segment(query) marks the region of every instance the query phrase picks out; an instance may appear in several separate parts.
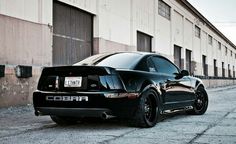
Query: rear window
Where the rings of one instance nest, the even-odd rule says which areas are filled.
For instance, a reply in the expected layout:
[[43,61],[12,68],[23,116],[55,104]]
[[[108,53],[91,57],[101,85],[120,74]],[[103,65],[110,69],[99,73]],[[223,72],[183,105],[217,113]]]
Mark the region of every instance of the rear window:
[[140,54],[134,53],[117,53],[119,54],[115,54],[108,57],[102,60],[95,65],[100,66],[107,66],[115,68],[126,69],[130,69],[140,60],[141,56]]
[[[132,69],[137,63],[140,59],[141,59],[142,55],[137,53],[116,53],[114,54],[109,55],[105,56],[101,56],[99,59],[99,56],[91,56],[93,57],[91,60],[91,57],[87,58],[84,60],[74,65],[91,65],[102,66],[111,67],[119,69]],[[82,63],[85,62],[87,63]]]

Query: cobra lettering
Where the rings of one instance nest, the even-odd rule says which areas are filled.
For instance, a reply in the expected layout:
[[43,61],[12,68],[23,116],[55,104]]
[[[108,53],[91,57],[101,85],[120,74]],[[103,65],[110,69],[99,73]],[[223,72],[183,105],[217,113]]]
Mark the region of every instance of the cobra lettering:
[[88,96],[46,96],[46,101],[88,101]]

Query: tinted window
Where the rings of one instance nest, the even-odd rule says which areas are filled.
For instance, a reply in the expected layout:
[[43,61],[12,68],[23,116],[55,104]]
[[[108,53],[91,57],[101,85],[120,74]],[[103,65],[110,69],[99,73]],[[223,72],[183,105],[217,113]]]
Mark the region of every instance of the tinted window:
[[107,66],[115,68],[126,69],[130,69],[139,61],[142,56],[141,54],[133,53],[117,53],[119,54],[115,54],[108,57],[100,61],[95,65],[100,66]]
[[167,60],[161,57],[152,57],[152,59],[156,68],[156,71],[159,73],[163,73],[171,75],[174,75],[174,73],[179,73],[179,71],[176,66]]
[[142,59],[137,66],[136,69],[137,70],[145,71],[150,72],[156,72],[156,71],[153,61],[152,62],[151,57],[147,57],[143,59]]
[[84,60],[80,62],[75,64],[76,65],[89,65],[104,66],[116,68],[123,69],[130,69],[134,67],[134,65],[136,65],[141,58],[142,56],[142,54],[134,53],[116,53],[114,54],[107,55],[101,54],[97,55],[87,58]]
[[94,65],[95,62],[104,58],[110,55],[108,54],[96,54],[98,55],[94,55],[87,58],[79,62],[74,64],[75,65]]

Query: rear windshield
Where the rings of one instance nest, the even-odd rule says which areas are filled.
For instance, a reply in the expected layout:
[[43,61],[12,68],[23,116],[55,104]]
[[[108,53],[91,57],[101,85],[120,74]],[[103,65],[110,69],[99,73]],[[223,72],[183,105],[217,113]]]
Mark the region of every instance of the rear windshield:
[[111,67],[119,69],[132,69],[137,63],[140,59],[141,59],[142,55],[137,53],[114,53],[116,54],[104,55],[97,55],[90,57],[87,58],[78,63],[74,64],[77,65],[89,65],[104,66]]

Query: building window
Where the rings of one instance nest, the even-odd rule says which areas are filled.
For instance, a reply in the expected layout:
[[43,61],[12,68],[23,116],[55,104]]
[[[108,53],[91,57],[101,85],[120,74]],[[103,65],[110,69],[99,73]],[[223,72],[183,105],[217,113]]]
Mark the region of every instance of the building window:
[[191,69],[191,51],[186,49],[186,71],[187,69],[190,73],[191,74],[192,74]]
[[225,47],[225,54],[226,56],[228,51],[226,45]]
[[230,64],[228,64],[228,77],[233,77],[231,75]]
[[208,42],[211,46],[213,42],[212,37],[211,35],[208,35]]
[[225,77],[225,71],[224,66],[224,62],[222,62],[222,77]]
[[233,65],[233,76],[235,79],[235,67]]
[[158,3],[158,11],[159,15],[160,15],[168,19],[169,21],[170,19],[171,7],[161,0],[159,0]]
[[195,26],[195,36],[199,38],[201,37],[201,29],[197,26]]
[[181,69],[182,68],[181,65],[181,47],[180,47],[176,45],[174,45],[174,63]]
[[236,58],[236,53],[235,55],[235,60]]
[[233,53],[231,49],[231,58],[233,55]]
[[144,33],[138,31],[137,34],[137,49],[138,51],[151,52],[152,50],[152,37]]
[[204,76],[208,76],[208,67],[206,63],[206,56],[204,55],[202,55],[202,62],[203,74]]
[[217,78],[218,74],[217,61],[215,58],[214,61],[214,76],[216,76]]
[[221,44],[222,43],[218,42],[218,49],[221,50]]

